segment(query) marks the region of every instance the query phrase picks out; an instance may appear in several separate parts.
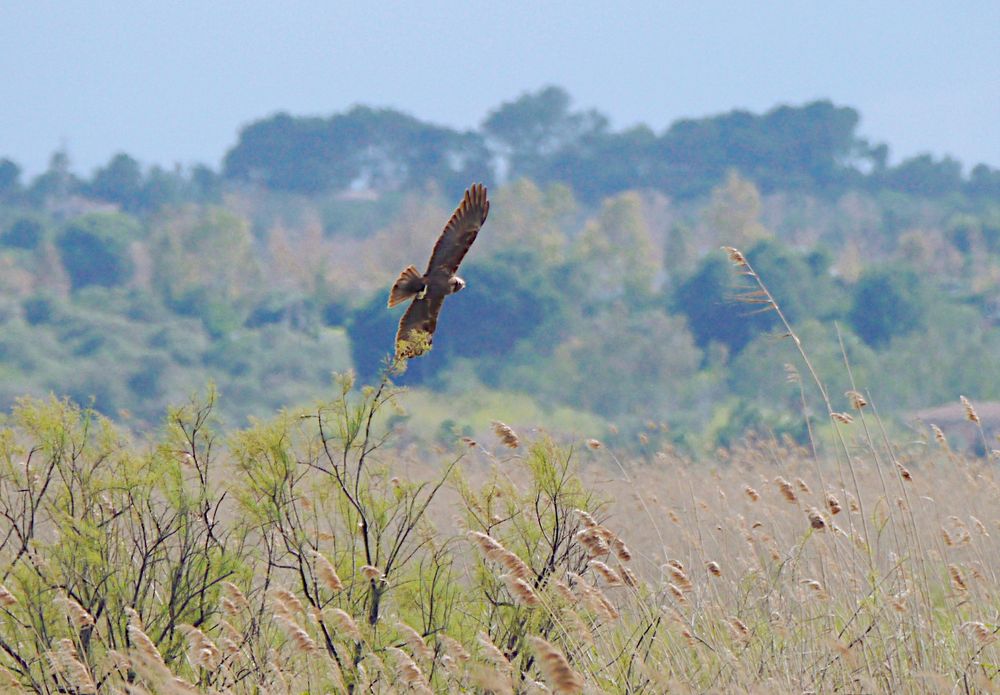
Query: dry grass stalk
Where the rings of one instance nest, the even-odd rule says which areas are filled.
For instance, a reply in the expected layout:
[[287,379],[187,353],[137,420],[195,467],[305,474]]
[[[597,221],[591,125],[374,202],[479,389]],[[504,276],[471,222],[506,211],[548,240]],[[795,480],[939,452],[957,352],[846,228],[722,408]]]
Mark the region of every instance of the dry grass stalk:
[[954,564],[949,564],[948,567],[949,574],[952,586],[957,591],[961,593],[965,593],[968,591],[968,587],[958,566]]
[[65,608],[70,621],[77,629],[81,629],[92,626],[96,623],[94,617],[76,601],[64,593],[57,599]]
[[977,530],[980,535],[985,537],[989,537],[989,534],[985,525],[981,520],[974,516],[970,514],[970,519],[973,523]]
[[491,663],[498,667],[505,673],[510,674],[513,668],[512,665],[504,653],[496,646],[487,633],[480,631],[477,635],[477,641],[482,648],[484,657]]
[[960,396],[960,400],[966,415],[966,419],[976,424],[980,424],[980,419],[973,406],[969,400],[964,395]]
[[948,443],[946,438],[943,432],[940,427],[935,424],[930,424],[930,427],[933,433],[935,440],[944,448],[948,449]]
[[582,524],[587,528],[593,528],[599,525],[598,524],[591,514],[581,509],[573,509],[574,513],[580,518]]
[[133,611],[129,616],[129,624],[127,628],[127,633],[133,646],[130,652],[130,660],[135,671],[150,685],[157,687],[172,683],[173,677],[156,646],[140,626],[137,613]]
[[604,536],[601,532],[601,526],[595,526],[578,531],[575,537],[587,551],[590,558],[607,556],[610,552],[610,547]]
[[444,654],[451,658],[455,663],[460,664],[466,663],[471,660],[471,655],[459,641],[447,635],[439,635],[439,640]]
[[822,584],[818,580],[812,579],[803,579],[800,583],[810,589],[817,598],[824,599],[829,598]]
[[511,427],[500,421],[493,421],[492,423],[495,434],[500,439],[502,444],[508,448],[515,449],[519,447],[520,443],[517,435]]
[[751,636],[750,630],[745,623],[735,616],[731,616],[727,622],[732,632],[735,639],[742,642],[745,642],[749,640]]
[[997,634],[996,630],[989,629],[984,623],[977,621],[969,621],[961,624],[960,629],[967,632],[978,642],[982,644],[987,644],[993,642],[996,638]]
[[903,479],[909,482],[912,482],[912,476],[910,471],[904,466],[898,462],[896,464],[898,472]]
[[668,582],[667,586],[669,591],[675,600],[681,603],[686,603],[687,601],[684,591],[679,587],[672,583]]
[[909,593],[907,590],[890,597],[890,604],[895,611],[899,613],[904,613],[907,609],[907,600]]
[[742,270],[749,270],[745,256],[737,249],[735,247],[723,246],[723,250],[727,253],[730,261],[735,265]]
[[690,579],[686,573],[681,563],[677,561],[670,561],[662,567],[670,576],[675,583],[679,586],[682,591],[687,592],[693,589],[693,585]]
[[343,589],[343,584],[336,571],[333,565],[324,555],[317,551],[313,550],[309,552],[314,559],[317,575],[322,583],[332,592],[337,593]]
[[226,615],[233,616],[239,613],[239,609],[235,603],[227,597],[221,595],[219,602],[220,608]]
[[234,626],[231,623],[224,619],[219,619],[217,625],[218,628],[224,637],[230,640],[238,642],[243,640],[243,634]]
[[832,412],[830,415],[833,419],[843,424],[849,424],[853,423],[854,417],[848,413],[844,412]]
[[514,553],[504,548],[496,553],[495,561],[500,564],[513,576],[524,581],[533,580],[534,574],[530,567],[518,556]]
[[333,608],[329,611],[333,618],[334,622],[340,632],[344,633],[347,637],[355,641],[361,641],[362,637],[360,630],[351,616],[343,610],[339,608]]
[[540,637],[532,637],[528,640],[537,657],[542,674],[554,693],[564,693],[568,695],[575,695],[582,692],[584,685],[584,679],[571,666],[563,653],[550,643]]
[[285,618],[294,621],[294,616],[299,615],[305,615],[305,608],[299,599],[290,591],[282,587],[276,587],[271,590],[269,596],[271,600],[271,605],[272,611],[276,616]]
[[774,480],[775,485],[777,485],[781,493],[787,501],[793,503],[797,501],[797,497],[794,489],[791,483],[782,476],[777,476]]
[[747,496],[751,501],[755,502],[760,499],[760,495],[757,490],[752,487],[748,485],[744,485],[744,491]]
[[631,561],[632,555],[629,549],[621,539],[616,536],[611,540],[611,548],[615,553],[616,556],[620,561],[625,562]]
[[564,582],[558,579],[554,579],[553,584],[556,588],[556,592],[566,601],[570,604],[574,604],[578,601],[578,597],[573,592],[571,588]]
[[396,670],[397,678],[409,687],[408,688],[420,693],[432,693],[429,687],[422,671],[408,654],[402,650],[396,647],[388,647],[387,651],[392,654],[396,662]]
[[842,511],[842,507],[839,501],[833,493],[828,492],[826,495],[826,503],[827,507],[832,515],[836,515]]
[[706,563],[706,568],[709,573],[710,574],[717,577],[721,576],[722,572],[719,563],[714,561],[710,561]]
[[576,611],[567,609],[561,612],[560,619],[567,632],[573,635],[580,641],[587,644],[595,645],[595,640],[593,632],[588,625]]
[[499,553],[505,550],[501,543],[487,534],[479,531],[469,531],[466,536],[478,546],[480,550],[487,559],[493,560],[497,558]]
[[474,664],[468,671],[473,685],[480,691],[492,695],[514,695],[514,691],[511,674],[500,669],[482,664]]
[[225,593],[225,597],[235,609],[231,612],[235,613],[242,610],[250,610],[249,602],[243,592],[234,584],[224,580],[221,585]]
[[816,507],[808,507],[807,513],[810,523],[811,528],[818,530],[822,530],[826,528],[826,522],[822,515]]
[[639,585],[639,581],[637,576],[628,566],[621,565],[618,569],[618,573],[623,583],[628,586],[634,589],[637,589]]
[[799,489],[802,493],[807,495],[812,494],[812,491],[808,484],[801,478],[796,478],[795,482]]
[[301,653],[310,654],[319,651],[319,646],[299,624],[295,620],[288,616],[282,615],[277,615],[275,621],[292,641],[295,645],[296,649]]
[[5,692],[17,693],[22,692],[25,690],[15,676],[6,668],[2,665],[0,665],[0,687]]
[[199,629],[190,625],[181,624],[177,627],[185,636],[188,642],[188,659],[196,668],[201,667],[213,672],[217,668],[221,660],[221,652],[212,641]]
[[617,573],[606,564],[598,560],[589,560],[588,565],[594,569],[596,573],[602,577],[609,586],[619,586],[623,584]]
[[848,390],[845,394],[850,401],[852,409],[860,410],[866,406],[868,402],[860,392],[853,390]]
[[525,579],[511,574],[506,574],[501,577],[516,602],[529,607],[536,607],[541,605],[541,601],[532,587]]
[[593,450],[597,450],[601,448],[603,444],[599,440],[591,438],[586,440],[586,445],[589,449]]
[[424,639],[417,630],[404,622],[400,621],[397,625],[397,629],[403,637],[404,641],[410,648],[415,657],[429,661],[433,659],[434,655],[434,650],[427,645]]
[[78,653],[71,639],[60,639],[57,643],[57,649],[45,652],[53,670],[61,675],[72,689],[72,692],[82,695],[89,695],[97,692],[97,687],[94,679],[86,665],[80,661]]
[[0,606],[6,608],[10,608],[17,604],[18,602],[16,598],[4,585],[0,584]]
[[619,614],[617,610],[600,590],[589,584],[579,575],[568,573],[567,575],[573,583],[579,601],[592,612],[607,621],[618,620]]
[[503,547],[498,540],[479,531],[469,531],[468,535],[479,548],[488,560],[492,560],[501,564],[514,576],[526,581],[532,578],[534,574],[525,562],[514,553]]
[[384,580],[384,576],[381,570],[376,567],[369,565],[364,565],[359,570],[364,578],[370,581],[379,581]]

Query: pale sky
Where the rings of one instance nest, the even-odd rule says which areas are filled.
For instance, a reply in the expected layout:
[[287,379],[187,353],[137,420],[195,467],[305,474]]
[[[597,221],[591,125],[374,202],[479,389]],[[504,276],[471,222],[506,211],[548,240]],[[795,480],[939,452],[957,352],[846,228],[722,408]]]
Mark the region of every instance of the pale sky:
[[170,2],[138,0],[127,2],[66,2],[6,0],[0,3],[0,157],[12,157],[32,176],[44,169],[52,151],[65,146],[75,171],[86,174],[124,150],[146,164],[204,163],[217,167],[242,125],[281,110],[298,115],[330,115],[358,103],[398,108],[423,120],[464,129],[476,127],[491,109],[526,92],[554,83],[568,90],[577,108],[594,108],[610,117],[614,129],[645,122],[658,133],[677,118],[713,115],[739,107],[760,112],[779,104],[800,104],[820,97],[860,110],[862,136],[890,145],[892,162],[919,153],[950,154],[969,166],[982,161],[1000,168],[1000,1],[730,2],[587,2],[336,2]]

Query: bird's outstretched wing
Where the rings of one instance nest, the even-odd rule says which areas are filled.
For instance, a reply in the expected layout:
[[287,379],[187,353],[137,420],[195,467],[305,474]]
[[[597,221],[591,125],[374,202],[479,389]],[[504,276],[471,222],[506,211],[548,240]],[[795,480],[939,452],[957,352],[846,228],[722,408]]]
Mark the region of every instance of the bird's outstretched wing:
[[481,184],[473,184],[465,193],[463,198],[439,237],[433,250],[427,271],[427,275],[443,270],[450,276],[456,273],[461,262],[475,240],[479,230],[487,218],[489,207],[486,187]]
[[439,313],[443,304],[444,296],[439,294],[433,295],[429,293],[425,297],[414,299],[400,321],[395,341],[397,356],[409,358],[421,355],[430,347],[435,329]]

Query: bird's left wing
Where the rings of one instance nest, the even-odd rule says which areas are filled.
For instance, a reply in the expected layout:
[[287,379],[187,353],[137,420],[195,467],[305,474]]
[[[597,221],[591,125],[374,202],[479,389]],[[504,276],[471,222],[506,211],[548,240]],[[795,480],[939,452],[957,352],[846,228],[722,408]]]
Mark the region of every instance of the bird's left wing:
[[455,274],[462,260],[470,248],[487,217],[489,209],[489,203],[485,186],[481,184],[473,184],[465,193],[463,199],[455,211],[439,237],[433,250],[427,271],[427,276],[442,269],[450,276]]

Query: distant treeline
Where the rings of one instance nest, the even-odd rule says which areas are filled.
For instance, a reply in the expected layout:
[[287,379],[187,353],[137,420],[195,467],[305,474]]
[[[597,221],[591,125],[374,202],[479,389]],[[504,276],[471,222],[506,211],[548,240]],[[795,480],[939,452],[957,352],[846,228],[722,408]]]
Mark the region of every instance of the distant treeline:
[[1000,170],[979,163],[965,176],[957,159],[919,155],[889,167],[887,145],[870,143],[858,135],[859,112],[824,100],[797,106],[779,106],[761,115],[739,110],[708,118],[679,120],[659,134],[645,124],[621,131],[611,131],[607,117],[594,110],[574,111],[569,94],[559,87],[549,87],[502,104],[487,115],[478,130],[462,131],[427,123],[399,111],[359,106],[329,117],[299,117],[281,113],[251,123],[240,130],[238,141],[226,154],[219,173],[201,165],[185,172],[153,168],[145,172],[131,156],[119,154],[86,181],[69,174],[64,155],[55,155],[50,169],[29,184],[22,184],[20,168],[11,160],[0,160],[0,197],[21,194],[40,199],[53,192],[80,192],[136,212],[173,202],[212,199],[223,181],[261,185],[273,190],[312,194],[352,189],[405,190],[434,183],[446,190],[458,190],[474,179],[490,183],[524,177],[540,183],[565,182],[584,200],[592,202],[627,190],[654,189],[680,200],[703,196],[733,168],[754,181],[763,192],[786,190],[835,195],[849,189],[892,190],[928,197],[961,194],[973,197],[1000,196]]

